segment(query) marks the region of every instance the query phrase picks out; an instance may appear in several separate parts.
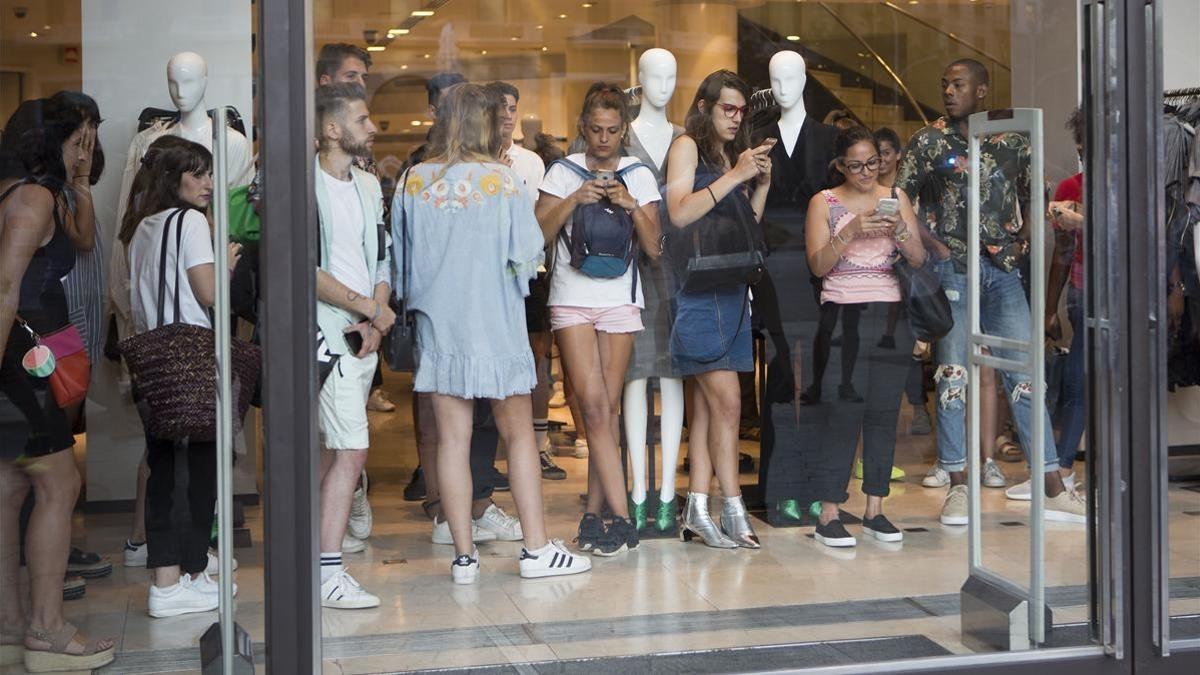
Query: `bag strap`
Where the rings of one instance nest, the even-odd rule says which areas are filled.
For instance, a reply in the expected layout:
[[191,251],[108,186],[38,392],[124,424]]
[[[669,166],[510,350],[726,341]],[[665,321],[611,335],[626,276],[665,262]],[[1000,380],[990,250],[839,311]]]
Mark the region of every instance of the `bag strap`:
[[411,261],[408,241],[409,237],[407,211],[405,207],[405,196],[407,192],[407,183],[412,166],[406,168],[398,184],[397,189],[401,190],[400,194],[401,226],[401,272],[403,287],[403,293],[400,297],[400,307],[401,311],[397,316],[397,321],[403,321],[407,313],[411,279]]
[[0,204],[19,188],[25,185],[34,183],[33,181],[27,178],[18,181],[12,185],[0,195]]
[[179,321],[180,304],[179,259],[183,217],[186,212],[185,208],[179,208],[169,214],[165,221],[160,248],[159,273],[159,278],[157,298],[157,320],[155,328],[165,326],[166,266],[169,238],[172,222],[176,220],[176,261],[174,275],[175,284],[173,301],[174,317],[173,323]]

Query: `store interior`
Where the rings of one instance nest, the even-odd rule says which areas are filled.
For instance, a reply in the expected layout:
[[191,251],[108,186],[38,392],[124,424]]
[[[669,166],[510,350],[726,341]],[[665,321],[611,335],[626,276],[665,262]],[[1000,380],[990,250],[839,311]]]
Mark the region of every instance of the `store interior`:
[[[403,495],[417,465],[410,374],[386,372],[383,388],[397,410],[369,413],[372,443],[368,469],[374,524],[366,551],[345,556],[359,581],[383,598],[378,609],[320,613],[326,672],[351,673],[477,669],[470,672],[541,672],[538,665],[561,661],[561,672],[651,671],[647,658],[681,673],[865,663],[992,651],[963,632],[960,591],[968,574],[968,531],[937,520],[946,490],[921,485],[937,458],[936,433],[912,434],[913,405],[901,403],[895,464],[903,475],[892,483],[886,507],[905,540],[894,544],[862,539],[855,549],[832,549],[814,541],[812,523],[778,527],[760,475],[764,370],[775,348],[760,334],[762,369],[748,382],[757,392],[742,420],[743,484],[763,549],[724,551],[671,539],[648,539],[634,552],[596,562],[591,575],[524,581],[516,575],[517,542],[482,545],[483,581],[471,587],[451,586],[446,570],[452,552],[430,541],[430,524],[419,503]],[[678,59],[678,84],[667,117],[680,124],[698,82],[716,68],[736,70],[759,92],[756,124],[772,124],[767,61],[780,50],[798,51],[808,64],[805,104],[815,120],[841,109],[867,128],[890,127],[904,140],[942,113],[939,79],[946,62],[966,55],[979,60],[992,72],[989,107],[1041,107],[1046,118],[1046,179],[1054,183],[1080,170],[1073,144],[1063,123],[1080,98],[1079,27],[1073,3],[1014,0],[648,2],[641,0],[312,0],[313,45],[345,41],[366,48],[373,59],[367,81],[372,119],[379,130],[373,149],[386,195],[405,159],[430,131],[425,83],[436,73],[457,71],[473,82],[507,81],[521,89],[518,141],[549,133],[563,149],[574,138],[578,104],[591,82],[609,80],[628,88],[636,104],[638,56],[650,47],[667,48]],[[195,49],[210,62],[209,106],[234,105],[245,120],[249,140],[257,147],[262,100],[255,39],[258,6],[249,0],[145,3],[138,0],[0,0],[0,114],[6,119],[20,101],[71,88],[95,95],[106,120],[100,131],[112,167],[96,188],[98,216],[113,223],[126,153],[141,108],[170,106],[163,67],[171,53]],[[73,545],[111,560],[112,573],[85,580],[86,592],[65,604],[66,617],[86,633],[116,637],[118,658],[104,673],[199,672],[198,641],[216,614],[153,619],[147,615],[147,570],[122,566],[122,546],[129,535],[142,431],[117,364],[96,364],[85,432],[77,436],[76,457],[85,485],[75,517]],[[1170,615],[1178,637],[1200,637],[1200,385],[1171,390],[1163,416],[1171,459],[1166,502],[1169,541]],[[261,411],[253,410],[237,443],[235,544],[238,622],[261,648],[265,622]],[[1046,523],[1043,573],[1052,626],[1045,647],[1088,645],[1094,545],[1088,525]],[[1008,580],[1030,582],[1030,502],[1006,499],[1004,489],[982,489],[982,564]],[[574,425],[568,406],[551,408],[555,460],[568,477],[542,481],[550,535],[571,542],[587,483],[587,460],[573,457]],[[789,213],[780,215],[784,237],[774,263],[787,338],[808,345],[816,328],[811,293]],[[1200,8],[1181,0],[1170,5],[1178,20],[1164,23],[1170,53],[1184,55],[1167,63],[1165,90],[1200,86],[1200,47],[1186,26],[1200,27]],[[1009,487],[1030,477],[1018,453],[999,453]],[[859,479],[851,479],[845,521],[854,524],[865,509]],[[1085,437],[1075,471],[1084,477],[1093,451]],[[138,32],[165,25],[170,29],[136,47]],[[512,498],[500,492],[496,503],[515,514]],[[677,471],[676,492],[686,491],[687,471]],[[980,443],[998,451],[1005,444],[993,437]],[[650,465],[660,456],[651,434]],[[686,434],[678,461],[687,461]]]

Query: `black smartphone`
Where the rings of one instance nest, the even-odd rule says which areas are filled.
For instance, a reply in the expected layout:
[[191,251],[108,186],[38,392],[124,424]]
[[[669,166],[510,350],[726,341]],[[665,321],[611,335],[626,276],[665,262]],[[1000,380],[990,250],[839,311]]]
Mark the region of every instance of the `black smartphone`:
[[363,340],[362,336],[358,331],[343,334],[352,354],[356,356],[360,354],[363,347]]

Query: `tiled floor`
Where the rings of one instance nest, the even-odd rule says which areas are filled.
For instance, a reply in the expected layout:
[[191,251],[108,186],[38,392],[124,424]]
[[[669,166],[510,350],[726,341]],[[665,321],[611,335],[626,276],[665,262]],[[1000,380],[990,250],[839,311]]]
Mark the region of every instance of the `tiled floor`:
[[[405,503],[399,494],[415,462],[411,423],[403,403],[395,415],[372,414],[373,444],[370,464],[375,527],[367,552],[347,556],[350,569],[364,586],[384,599],[381,608],[361,611],[325,611],[322,618],[328,672],[359,673],[682,651],[885,636],[923,635],[952,653],[968,652],[960,636],[956,597],[967,571],[967,528],[944,528],[936,520],[945,491],[921,488],[920,480],[933,454],[933,438],[902,435],[897,459],[909,478],[894,485],[885,509],[898,526],[924,528],[896,546],[863,540],[855,550],[829,550],[807,536],[812,528],[774,529],[755,519],[764,547],[759,551],[723,551],[671,540],[647,541],[635,552],[613,559],[597,559],[590,575],[524,582],[516,574],[517,543],[494,543],[481,546],[483,577],[476,586],[456,587],[449,582],[450,548],[429,543],[429,526],[417,503]],[[91,515],[78,518],[79,543],[119,562],[113,577],[89,582],[86,598],[66,604],[70,619],[91,635],[116,635],[122,654],[108,672],[157,672],[195,669],[197,637],[215,620],[215,614],[152,620],[146,615],[147,571],[119,567],[120,547],[128,527],[129,515]],[[1019,582],[1028,580],[1028,505],[1006,501],[1001,490],[984,490],[985,565]],[[1183,484],[1171,484],[1171,577],[1200,578],[1200,515],[1200,494]],[[261,510],[253,507],[247,515],[255,547],[239,550],[237,621],[261,642],[264,622]],[[1048,523],[1046,581],[1051,588],[1087,584],[1087,553],[1084,527]],[[544,483],[551,535],[570,540],[579,516],[578,495],[585,487],[585,460],[558,458],[569,479]],[[1054,608],[1057,623],[1086,620],[1083,593],[1063,591],[1068,603]],[[1172,613],[1200,613],[1200,595],[1191,584],[1185,597],[1172,601]],[[847,512],[861,516],[863,501],[854,480]],[[398,403],[405,384],[398,376],[387,383]],[[1004,464],[1012,479],[1021,479],[1019,464]],[[512,511],[509,495],[498,495],[497,502]],[[907,429],[907,405],[900,424]]]

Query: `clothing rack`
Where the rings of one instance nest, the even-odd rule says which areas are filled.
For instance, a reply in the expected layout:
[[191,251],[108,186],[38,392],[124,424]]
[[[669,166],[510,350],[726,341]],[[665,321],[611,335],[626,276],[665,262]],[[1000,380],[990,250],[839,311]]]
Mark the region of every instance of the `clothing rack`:
[[1200,87],[1191,87],[1164,91],[1163,96],[1164,102],[1168,104],[1176,104],[1185,103],[1200,98]]

